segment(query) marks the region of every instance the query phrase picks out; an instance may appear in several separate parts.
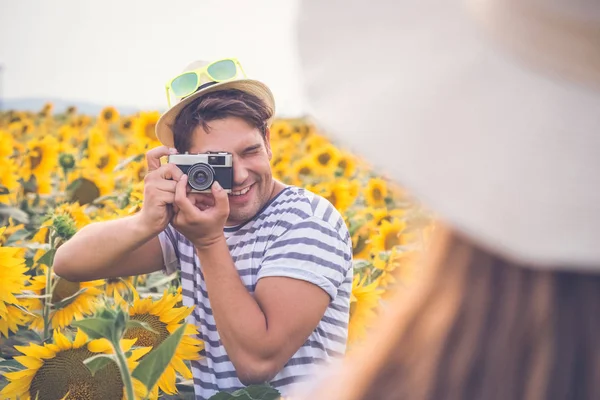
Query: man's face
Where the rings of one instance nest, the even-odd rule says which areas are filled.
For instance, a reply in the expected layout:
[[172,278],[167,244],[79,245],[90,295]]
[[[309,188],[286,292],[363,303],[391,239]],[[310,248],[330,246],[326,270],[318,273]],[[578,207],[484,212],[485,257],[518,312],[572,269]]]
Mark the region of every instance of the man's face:
[[[271,198],[274,183],[270,165],[271,153],[269,133],[264,140],[258,129],[254,128],[240,118],[230,117],[220,120],[215,120],[208,123],[210,129],[208,133],[200,125],[193,132],[192,144],[189,153],[199,153],[223,151],[233,154],[233,187],[229,197],[230,213],[226,224],[230,226],[241,224],[255,216],[258,212]],[[192,193],[188,196],[201,196],[204,194],[196,194]]]

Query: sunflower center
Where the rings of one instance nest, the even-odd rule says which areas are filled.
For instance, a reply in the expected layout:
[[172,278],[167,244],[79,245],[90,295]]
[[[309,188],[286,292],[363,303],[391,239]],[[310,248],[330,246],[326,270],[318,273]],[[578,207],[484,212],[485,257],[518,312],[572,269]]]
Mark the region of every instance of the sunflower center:
[[397,231],[394,231],[387,233],[385,237],[385,250],[390,250],[394,247],[401,244],[400,243],[399,236]]
[[333,204],[336,209],[337,207],[337,200],[338,202],[335,192],[332,191],[330,195],[327,198],[328,202],[329,200],[331,204]]
[[111,110],[106,110],[103,115],[103,117],[105,121],[109,121],[112,120],[113,115],[113,111]]
[[69,384],[68,397],[67,395],[66,400],[92,400],[92,390],[91,386],[89,382],[83,382],[75,384],[73,383]]
[[156,139],[155,128],[156,124],[154,123],[150,123],[146,124],[144,132],[146,137],[147,137],[150,139]]
[[366,246],[366,237],[361,235],[358,235],[355,245],[353,247],[353,255],[356,255],[360,253]]
[[375,201],[381,201],[382,197],[383,197],[382,194],[381,190],[378,188],[373,188],[372,192],[372,196]]
[[43,156],[43,152],[41,147],[37,146],[35,148],[34,146],[32,153],[36,154],[34,155],[30,155],[29,160],[30,160],[31,170],[35,170],[41,163]]
[[54,290],[53,290],[51,302],[55,303],[75,294],[80,288],[80,284],[77,282],[72,282],[68,281],[63,278],[58,277]]
[[106,167],[108,164],[110,159],[109,155],[105,155],[101,157],[97,164],[96,164],[98,169],[102,169]]
[[311,170],[310,168],[305,166],[306,167],[302,167],[298,172],[299,175],[309,175],[311,174]]
[[142,328],[132,328],[127,330],[124,335],[124,338],[129,339],[137,338],[136,346],[157,346],[169,336],[169,332],[166,328],[166,324],[160,321],[158,316],[147,314],[140,314],[132,316],[130,319],[147,323],[156,333],[154,333]]
[[347,161],[343,159],[338,162],[338,167],[345,171],[348,165]]
[[327,153],[321,153],[317,158],[319,163],[324,166],[326,166],[329,162],[331,159],[331,154]]
[[122,128],[126,130],[131,128],[132,123],[131,120],[126,120],[124,123],[123,121]]
[[123,395],[123,385],[117,365],[113,361],[93,376],[82,361],[96,354],[84,348],[67,350],[57,353],[55,357],[43,360],[44,364],[35,374],[30,385],[29,392],[32,399],[47,400],[54,400],[62,398],[69,392],[67,399],[101,400],[108,399],[120,399]]

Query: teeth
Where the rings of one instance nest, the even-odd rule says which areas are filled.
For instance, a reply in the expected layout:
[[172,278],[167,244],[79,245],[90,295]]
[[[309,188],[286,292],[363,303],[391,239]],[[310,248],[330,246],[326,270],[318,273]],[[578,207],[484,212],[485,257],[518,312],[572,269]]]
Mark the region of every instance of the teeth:
[[244,194],[248,192],[250,189],[252,185],[251,185],[246,188],[236,192],[231,191],[230,195],[235,196],[239,196]]

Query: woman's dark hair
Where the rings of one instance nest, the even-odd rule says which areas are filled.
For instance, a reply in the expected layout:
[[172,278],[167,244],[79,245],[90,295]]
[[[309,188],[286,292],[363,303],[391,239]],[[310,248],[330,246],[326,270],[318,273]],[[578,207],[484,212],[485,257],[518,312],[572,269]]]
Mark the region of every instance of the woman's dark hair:
[[[425,262],[425,278],[405,295],[399,294],[387,308],[396,310],[379,322],[380,331],[375,332],[374,343],[353,358],[344,380],[353,382],[345,399],[412,400],[529,400],[600,399],[600,274],[569,272],[534,268],[512,262],[494,254],[455,232],[443,231],[442,237]],[[334,387],[324,384],[325,391]]]
[[171,128],[174,134],[174,146],[181,153],[188,151],[191,146],[193,131],[200,125],[207,133],[210,129],[209,122],[230,117],[236,117],[242,119],[251,126],[258,129],[265,138],[267,127],[267,121],[273,116],[273,111],[260,99],[253,95],[237,89],[228,89],[219,91],[211,92],[196,99],[182,109],[176,118]]

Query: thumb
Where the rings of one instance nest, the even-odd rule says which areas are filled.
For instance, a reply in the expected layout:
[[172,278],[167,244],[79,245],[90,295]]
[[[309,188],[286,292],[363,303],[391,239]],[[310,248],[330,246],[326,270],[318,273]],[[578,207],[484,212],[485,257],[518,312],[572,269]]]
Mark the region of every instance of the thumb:
[[227,192],[222,188],[218,181],[215,181],[212,186],[211,189],[215,201],[215,205],[214,207],[224,212],[229,212],[229,201]]

